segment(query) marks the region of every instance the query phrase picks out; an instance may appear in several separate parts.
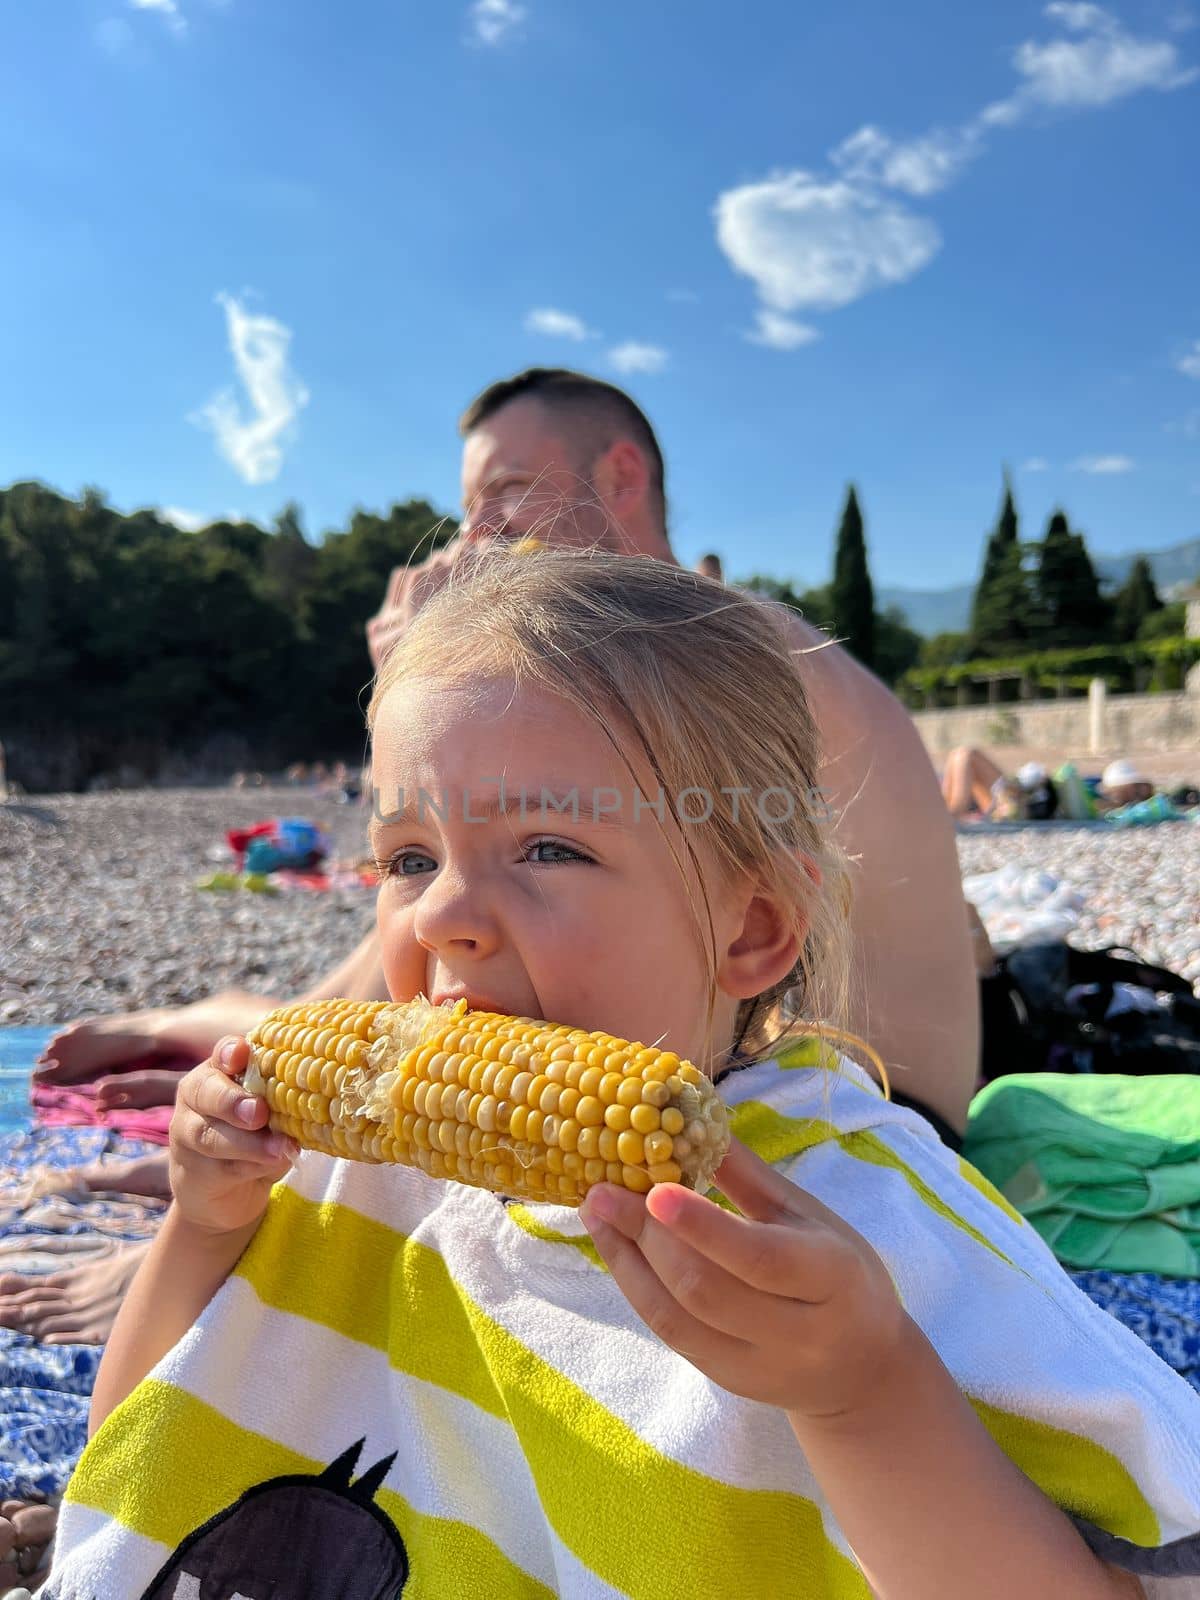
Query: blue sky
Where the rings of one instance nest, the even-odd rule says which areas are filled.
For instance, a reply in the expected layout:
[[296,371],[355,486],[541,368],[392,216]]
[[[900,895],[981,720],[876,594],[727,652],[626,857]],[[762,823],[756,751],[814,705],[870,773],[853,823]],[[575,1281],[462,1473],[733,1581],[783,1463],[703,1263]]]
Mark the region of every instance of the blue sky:
[[661,430],[679,556],[720,549],[732,570],[824,579],[845,482],[859,483],[876,582],[934,587],[973,578],[1008,461],[1029,538],[1060,500],[1097,552],[1163,547],[1200,533],[1200,18],[1183,0],[966,6],[946,0],[844,0],[839,4],[519,0],[58,0],[10,8],[0,72],[5,381],[0,386],[0,482],[34,475],[70,492],[98,483],[118,506],[172,506],[183,521],[233,510],[265,520],[289,498],[301,502],[311,535],[343,522],[351,509],[420,494],[449,511],[458,503],[457,412],[486,381],[531,363],[578,365],[626,383]]

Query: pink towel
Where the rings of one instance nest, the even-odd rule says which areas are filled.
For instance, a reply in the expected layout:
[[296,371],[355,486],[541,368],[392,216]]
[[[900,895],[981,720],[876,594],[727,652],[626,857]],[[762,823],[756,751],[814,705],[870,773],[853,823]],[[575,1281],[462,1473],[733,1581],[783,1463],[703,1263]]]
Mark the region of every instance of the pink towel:
[[[115,1130],[124,1136],[166,1145],[173,1107],[165,1105],[140,1108],[97,1109],[95,1082],[66,1085],[40,1084],[35,1080],[31,1087],[31,1099],[38,1123],[44,1126],[102,1126]],[[106,1076],[150,1067],[186,1071],[196,1063],[187,1058],[142,1057],[107,1070]]]

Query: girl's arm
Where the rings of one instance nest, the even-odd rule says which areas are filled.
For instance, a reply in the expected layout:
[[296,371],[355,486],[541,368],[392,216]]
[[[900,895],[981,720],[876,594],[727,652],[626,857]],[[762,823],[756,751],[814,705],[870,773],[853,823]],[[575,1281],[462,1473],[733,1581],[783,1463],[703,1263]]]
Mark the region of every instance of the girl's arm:
[[894,1381],[884,1381],[867,1406],[844,1415],[816,1418],[789,1413],[793,1430],[878,1600],[1012,1600],[1012,1596],[1053,1596],[1055,1600],[1113,1600],[1144,1595],[1138,1579],[1104,1564],[1091,1552],[1071,1522],[998,1448],[919,1329],[910,1322],[909,1350]]
[[191,1327],[228,1276],[254,1234],[265,1211],[272,1184],[287,1172],[296,1146],[265,1128],[269,1108],[265,1099],[246,1094],[238,1080],[248,1063],[249,1049],[244,1039],[225,1039],[212,1058],[182,1079],[170,1128],[169,1169],[173,1203],[125,1297],[97,1375],[88,1426],[91,1434]]
[[691,1191],[665,1183],[644,1196],[602,1184],[588,1192],[582,1215],[602,1256],[631,1304],[653,1331],[723,1388],[785,1412],[825,1497],[879,1600],[1123,1600],[1142,1595],[1140,1583],[1096,1558],[1070,1520],[997,1447],[917,1324],[906,1314],[881,1259],[845,1221],[735,1142],[715,1180],[744,1215],[732,1214]]
[[89,1437],[192,1326],[232,1270],[258,1226],[258,1219],[236,1231],[215,1233],[191,1223],[172,1205],[134,1278],[121,1305],[96,1376],[89,1416]]

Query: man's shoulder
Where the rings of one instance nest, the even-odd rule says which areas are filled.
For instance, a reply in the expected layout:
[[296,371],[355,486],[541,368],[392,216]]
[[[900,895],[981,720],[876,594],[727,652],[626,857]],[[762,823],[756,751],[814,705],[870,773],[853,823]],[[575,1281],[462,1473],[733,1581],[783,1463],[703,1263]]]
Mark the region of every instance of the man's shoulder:
[[903,730],[906,736],[912,732],[911,718],[897,697],[877,677],[853,658],[831,635],[792,608],[767,596],[753,596],[777,616],[788,648],[796,660],[817,720],[823,727],[827,718],[836,718],[844,731],[868,727],[877,735],[890,727]]

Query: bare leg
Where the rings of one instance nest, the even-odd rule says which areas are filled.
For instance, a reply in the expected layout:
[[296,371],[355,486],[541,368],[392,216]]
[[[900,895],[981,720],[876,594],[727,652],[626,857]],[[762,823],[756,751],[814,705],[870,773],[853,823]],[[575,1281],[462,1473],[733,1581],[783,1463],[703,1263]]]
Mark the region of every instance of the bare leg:
[[0,1325],[29,1335],[47,1344],[102,1344],[107,1341],[122,1300],[151,1241],[128,1245],[109,1256],[34,1281],[16,1274],[0,1275]]
[[47,1045],[34,1072],[35,1083],[73,1084],[92,1080],[125,1063],[146,1056],[185,1056],[196,1062],[206,1059],[222,1036],[249,1032],[270,1009],[283,1002],[233,989],[189,1006],[82,1019],[71,1023],[54,1035]]
[[993,785],[1004,776],[1000,768],[982,751],[974,747],[958,747],[948,756],[942,779],[942,793],[948,809],[954,817],[964,817],[975,811],[985,815],[990,807]]
[[13,1586],[19,1584],[32,1590],[39,1588],[46,1572],[36,1579],[32,1576],[41,1566],[56,1526],[57,1512],[55,1507],[42,1503],[11,1499],[0,1503],[0,1595],[7,1594]]
[[148,1155],[72,1168],[32,1168],[24,1181],[12,1191],[13,1203],[25,1207],[49,1195],[72,1195],[85,1200],[88,1192],[103,1192],[169,1199],[168,1157],[165,1149]]
[[98,1079],[96,1083],[96,1105],[98,1110],[135,1109],[164,1105],[173,1105],[179,1083],[185,1074],[185,1068],[167,1069],[149,1068]]
[[[248,1033],[270,1011],[285,1001],[240,990],[229,990],[187,1006],[81,1019],[69,1024],[52,1037],[34,1071],[34,1083],[69,1084],[91,1081],[126,1063],[148,1056],[189,1058],[193,1063],[206,1059],[223,1036]],[[377,931],[371,927],[354,950],[339,966],[322,976],[298,999],[309,1000],[337,997],[352,999],[387,999]]]

